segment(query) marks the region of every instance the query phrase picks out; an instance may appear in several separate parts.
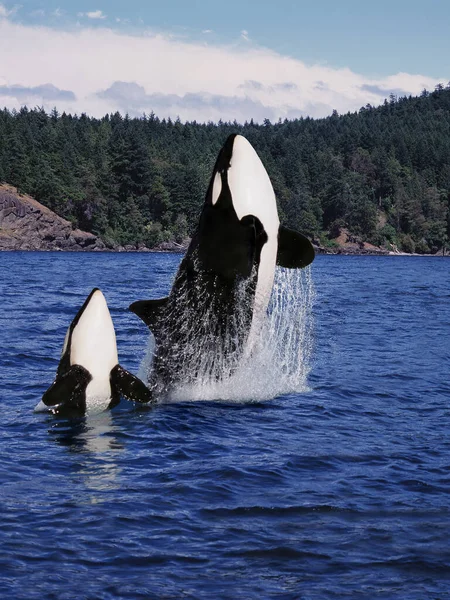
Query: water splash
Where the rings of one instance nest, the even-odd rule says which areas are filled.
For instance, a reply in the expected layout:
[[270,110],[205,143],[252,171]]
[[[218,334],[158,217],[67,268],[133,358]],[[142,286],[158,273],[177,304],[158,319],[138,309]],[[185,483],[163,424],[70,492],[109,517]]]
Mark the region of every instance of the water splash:
[[[190,368],[178,378],[181,382],[170,394],[166,401],[202,401],[218,399],[237,402],[261,401],[292,392],[303,392],[308,390],[307,379],[310,370],[313,341],[313,324],[312,309],[315,295],[310,266],[302,270],[277,268],[267,316],[262,324],[260,335],[249,357],[243,358],[241,352],[232,351],[237,346],[231,335],[219,346],[211,346],[212,335],[201,341],[201,336],[195,336],[194,331],[199,327],[199,323],[191,323],[191,343],[185,348],[189,355],[186,359],[186,364],[191,364],[194,356],[197,366],[194,380]],[[149,346],[138,375],[145,380],[149,376],[154,349],[154,336],[150,336]],[[236,314],[237,326],[244,315]],[[208,318],[212,315],[205,315],[205,323],[209,324]],[[230,331],[236,331],[233,326]]]

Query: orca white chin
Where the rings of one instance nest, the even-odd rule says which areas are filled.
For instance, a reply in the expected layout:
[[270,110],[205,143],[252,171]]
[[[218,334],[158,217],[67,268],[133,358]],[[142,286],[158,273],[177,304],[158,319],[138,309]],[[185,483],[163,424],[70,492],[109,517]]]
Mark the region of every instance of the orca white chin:
[[278,242],[279,220],[274,190],[267,172],[261,160],[251,144],[242,135],[238,135],[234,138],[228,176],[228,182],[234,208],[239,219],[250,215],[260,220],[268,239],[262,248],[259,262],[252,321],[247,341],[244,348],[244,358],[251,353],[263,326],[273,284],[277,256]]
[[260,158],[248,140],[241,135],[237,135],[234,139],[227,177],[235,212],[240,220],[249,215],[256,217],[260,220],[267,235],[276,237],[278,233],[279,221],[274,190],[267,172]]
[[118,362],[118,357],[115,332],[110,313],[103,293],[98,288],[92,295],[77,323],[72,334],[70,357],[70,365],[81,365],[92,374],[92,381],[88,386],[87,395],[94,397],[110,397],[109,373]]

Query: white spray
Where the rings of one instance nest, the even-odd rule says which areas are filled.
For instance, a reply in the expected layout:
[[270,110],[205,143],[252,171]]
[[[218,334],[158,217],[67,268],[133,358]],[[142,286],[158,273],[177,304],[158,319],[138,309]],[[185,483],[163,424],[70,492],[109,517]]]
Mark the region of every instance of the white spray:
[[[246,357],[236,348],[236,342],[231,335],[218,342],[214,335],[214,315],[204,314],[204,320],[212,335],[198,335],[199,323],[192,323],[188,314],[183,321],[190,341],[183,349],[187,357],[180,357],[180,364],[189,365],[179,378],[180,383],[170,394],[169,401],[199,401],[222,400],[238,402],[261,401],[292,392],[303,392],[308,390],[307,379],[310,370],[313,341],[313,318],[312,311],[315,296],[310,267],[303,269],[285,269],[277,268],[267,316],[261,326],[260,333],[250,356]],[[154,347],[154,336],[150,336],[148,351],[141,365],[139,376],[144,379],[150,373]],[[193,359],[198,366],[193,380],[191,367]],[[235,318],[238,324],[245,317],[237,311]],[[245,287],[241,292],[245,297]]]

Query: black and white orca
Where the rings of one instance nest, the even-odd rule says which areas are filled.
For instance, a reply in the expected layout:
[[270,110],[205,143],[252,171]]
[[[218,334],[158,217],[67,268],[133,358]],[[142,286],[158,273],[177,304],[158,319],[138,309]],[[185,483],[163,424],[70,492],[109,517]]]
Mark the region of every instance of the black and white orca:
[[170,293],[167,298],[134,302],[129,308],[151,328],[155,338],[155,352],[152,371],[149,376],[150,389],[157,394],[164,394],[178,384],[191,383],[206,375],[218,378],[223,373],[230,373],[244,357],[250,355],[261,331],[272,290],[276,265],[288,268],[303,268],[314,260],[314,250],[309,240],[303,235],[280,225],[274,191],[268,175],[257,153],[246,139],[239,135],[230,135],[219,154],[212,175],[197,229],[177,273]]
[[92,411],[97,412],[111,408],[119,403],[121,396],[136,402],[145,403],[152,401],[151,392],[142,381],[118,365],[118,357],[115,332],[111,316],[104,295],[99,289],[95,288],[91,292],[69,327],[65,337],[62,354],[55,380],[46,392],[35,410],[39,412],[45,410],[57,414],[77,415]]

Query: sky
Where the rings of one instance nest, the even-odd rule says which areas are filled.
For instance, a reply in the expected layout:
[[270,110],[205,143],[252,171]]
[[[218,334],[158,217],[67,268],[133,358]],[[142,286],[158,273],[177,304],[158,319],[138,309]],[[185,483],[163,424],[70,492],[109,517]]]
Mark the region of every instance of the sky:
[[126,0],[20,0],[16,3],[0,0],[0,106],[12,109],[25,105],[98,116],[117,111],[134,116],[152,112],[162,118],[204,121],[263,121],[306,116],[325,117],[335,110],[342,114],[369,104],[376,106],[392,93],[398,96],[419,94],[424,87],[431,90],[440,82],[446,85],[450,78],[450,2],[446,0],[379,0],[375,2],[360,0],[226,0]]

